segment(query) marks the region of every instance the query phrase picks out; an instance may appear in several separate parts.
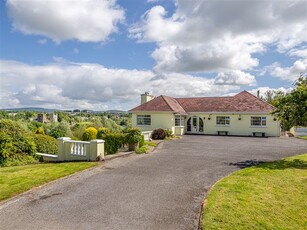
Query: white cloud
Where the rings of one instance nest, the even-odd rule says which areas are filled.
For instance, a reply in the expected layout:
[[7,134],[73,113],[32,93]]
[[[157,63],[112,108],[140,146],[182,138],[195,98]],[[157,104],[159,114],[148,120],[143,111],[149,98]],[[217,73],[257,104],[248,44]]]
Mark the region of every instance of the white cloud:
[[110,34],[117,31],[117,24],[125,18],[123,9],[116,5],[116,0],[77,0],[72,0],[58,1],[54,0],[50,1],[32,0],[7,0],[7,6],[11,17],[13,21],[13,25],[14,29],[18,30],[25,34],[30,34],[43,35],[50,38],[56,42],[60,42],[66,40],[76,39],[82,42],[102,42],[106,40]]
[[136,39],[140,42],[155,42],[158,46],[151,56],[156,60],[155,72],[219,72],[221,71],[226,72],[238,70],[247,70],[255,68],[259,65],[258,59],[254,57],[254,54],[265,53],[268,45],[276,45],[279,52],[285,52],[307,41],[306,33],[307,27],[306,21],[307,9],[305,0],[294,0],[284,1],[270,0],[266,1],[250,0],[227,1],[221,0],[213,1],[209,0],[197,1],[199,0],[175,0],[176,11],[171,15],[168,15],[165,9],[161,6],[156,6],[147,11],[138,23],[132,26],[130,30],[130,36]]
[[216,77],[215,78],[215,84],[220,85],[247,85],[251,86],[256,85],[256,82],[255,77],[248,73],[244,73],[244,72],[237,70],[235,71],[228,72],[226,73],[222,72],[218,73]]
[[[286,67],[282,67],[280,63],[276,62],[269,66],[267,66],[266,65],[265,70],[262,74],[269,73],[271,76],[279,78],[282,80],[293,81],[297,79],[300,75],[302,73],[303,73],[307,72],[307,58],[303,59],[300,59],[294,62],[292,66]],[[295,55],[304,55],[304,52],[301,52],[297,51]]]
[[252,90],[249,90],[249,92],[256,96],[257,96],[258,90],[259,92],[260,97],[265,98],[265,93],[268,91],[278,92],[279,91],[286,93],[288,93],[292,91],[294,89],[290,87],[290,88],[279,87],[279,88],[263,87],[259,87]]
[[0,70],[1,92],[0,96],[1,108],[31,106],[39,106],[49,108],[57,108],[61,109],[72,108],[77,108],[98,110],[102,110],[110,108],[125,109],[130,109],[139,104],[139,95],[147,90],[154,95],[167,95],[179,97],[204,96],[218,96],[241,88],[236,85],[215,85],[214,79],[210,79],[183,74],[173,73],[169,74],[164,78],[159,78],[151,71],[147,71],[120,69],[108,69],[98,64],[82,63],[76,63],[70,62],[57,58],[58,62],[40,66],[36,66],[14,61],[0,61]]

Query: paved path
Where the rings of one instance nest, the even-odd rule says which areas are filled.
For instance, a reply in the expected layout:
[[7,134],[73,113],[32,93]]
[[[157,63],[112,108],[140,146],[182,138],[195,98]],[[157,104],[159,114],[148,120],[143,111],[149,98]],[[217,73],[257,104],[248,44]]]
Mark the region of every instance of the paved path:
[[291,138],[265,138],[198,136],[185,136],[184,139],[166,142],[154,153],[143,155],[133,155],[123,158],[118,158],[107,162],[105,167],[98,167],[49,184],[0,205],[0,226],[1,230],[36,229],[100,229],[107,230],[111,229],[136,230],[140,229],[179,230],[197,229],[201,202],[209,189],[217,180],[245,165],[255,161],[268,161],[278,159],[287,156],[307,152],[307,141]]

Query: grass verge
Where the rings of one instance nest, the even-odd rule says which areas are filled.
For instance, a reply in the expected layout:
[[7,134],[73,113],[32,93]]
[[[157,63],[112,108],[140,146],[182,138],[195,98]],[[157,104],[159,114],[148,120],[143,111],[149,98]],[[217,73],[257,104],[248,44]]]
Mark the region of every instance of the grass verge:
[[307,140],[307,136],[299,136],[301,137],[297,137],[297,138]]
[[4,167],[0,168],[0,201],[4,200],[26,191],[32,188],[62,177],[66,176],[71,174],[97,165],[97,162],[72,162],[68,163],[48,163],[20,166]]
[[306,217],[307,209],[307,153],[273,162],[263,164],[235,172],[216,183],[209,193],[204,205],[202,224],[202,229],[255,229],[307,229],[307,221]]

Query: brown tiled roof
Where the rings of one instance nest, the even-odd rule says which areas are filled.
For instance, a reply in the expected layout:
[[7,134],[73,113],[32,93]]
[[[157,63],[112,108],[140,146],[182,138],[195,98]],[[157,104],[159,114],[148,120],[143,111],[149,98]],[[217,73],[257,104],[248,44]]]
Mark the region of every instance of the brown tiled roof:
[[208,97],[186,98],[174,98],[166,96],[160,96],[129,111],[131,112],[142,111],[168,111],[183,114],[191,112],[245,112],[268,113],[273,111],[274,107],[246,91],[244,91],[232,97]]
[[130,112],[141,111],[146,111],[150,112],[154,111],[158,112],[162,111],[163,112],[172,112],[184,114],[186,113],[184,110],[180,105],[174,98],[166,96],[161,95],[161,96],[155,98],[148,102],[136,107],[131,110],[130,111]]

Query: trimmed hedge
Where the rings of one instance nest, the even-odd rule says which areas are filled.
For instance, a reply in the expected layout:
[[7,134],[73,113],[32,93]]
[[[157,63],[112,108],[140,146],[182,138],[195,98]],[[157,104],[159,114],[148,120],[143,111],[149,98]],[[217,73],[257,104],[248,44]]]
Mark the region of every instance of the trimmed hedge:
[[105,142],[105,152],[108,154],[113,154],[117,152],[119,148],[126,144],[126,136],[128,135],[121,133],[109,133],[111,134],[106,134],[102,136],[102,138]]
[[51,154],[57,155],[58,153],[58,149],[57,140],[54,138],[50,136],[46,135],[39,134],[35,134],[33,135],[33,139],[34,141],[36,146],[37,152]]

